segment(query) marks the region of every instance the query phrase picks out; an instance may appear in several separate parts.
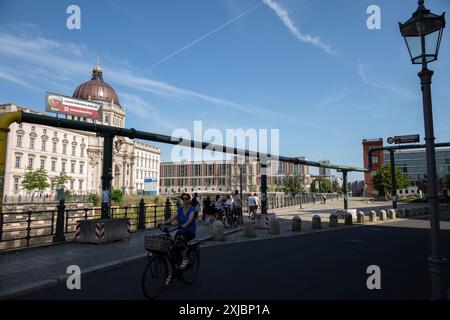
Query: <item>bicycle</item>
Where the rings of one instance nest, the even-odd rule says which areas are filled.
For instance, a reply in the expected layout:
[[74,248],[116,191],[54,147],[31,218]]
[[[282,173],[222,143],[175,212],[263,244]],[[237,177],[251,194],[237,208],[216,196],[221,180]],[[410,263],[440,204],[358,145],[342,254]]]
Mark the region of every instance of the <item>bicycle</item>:
[[148,261],[142,277],[142,289],[145,296],[151,300],[159,296],[166,285],[165,284],[169,271],[169,264],[173,271],[172,279],[176,279],[181,281],[188,285],[194,282],[198,271],[200,260],[199,240],[191,240],[187,245],[187,256],[190,263],[181,271],[178,266],[181,262],[181,254],[173,249],[175,238],[169,234],[177,229],[177,227],[170,229],[159,225],[159,229],[164,233],[159,235],[145,237],[145,247],[148,252]]

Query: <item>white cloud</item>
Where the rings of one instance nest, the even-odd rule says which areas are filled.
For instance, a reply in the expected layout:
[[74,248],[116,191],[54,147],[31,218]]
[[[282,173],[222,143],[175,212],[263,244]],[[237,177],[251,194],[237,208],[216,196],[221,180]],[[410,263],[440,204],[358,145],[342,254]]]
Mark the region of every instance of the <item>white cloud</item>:
[[400,96],[404,99],[414,99],[418,97],[418,95],[412,92],[386,82],[376,82],[371,80],[368,76],[364,67],[360,62],[357,67],[357,72],[361,80],[367,85],[376,88],[384,89],[395,93]]
[[332,50],[330,46],[322,42],[319,37],[303,33],[299,30],[290,17],[286,9],[276,2],[272,0],[263,0],[263,3],[270,7],[277,15],[283,22],[284,24],[296,38],[302,42],[308,43],[313,45],[322,49],[329,54],[335,55],[336,53]]

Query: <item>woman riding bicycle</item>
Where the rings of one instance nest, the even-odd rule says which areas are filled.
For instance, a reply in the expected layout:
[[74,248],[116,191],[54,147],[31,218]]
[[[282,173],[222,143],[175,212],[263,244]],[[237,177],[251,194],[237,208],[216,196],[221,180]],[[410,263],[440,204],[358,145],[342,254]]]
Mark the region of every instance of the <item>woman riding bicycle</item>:
[[[174,239],[174,243],[178,248],[182,257],[182,261],[179,267],[181,271],[188,265],[189,261],[187,258],[186,251],[187,251],[186,246],[188,242],[195,238],[196,227],[195,218],[195,208],[190,205],[190,200],[191,198],[189,194],[183,193],[181,197],[183,202],[183,206],[178,208],[176,212],[167,220],[162,222],[161,225],[166,225],[170,224],[177,219],[178,225],[178,229]],[[172,279],[173,271],[170,267],[168,279],[167,278],[166,284],[169,284]]]

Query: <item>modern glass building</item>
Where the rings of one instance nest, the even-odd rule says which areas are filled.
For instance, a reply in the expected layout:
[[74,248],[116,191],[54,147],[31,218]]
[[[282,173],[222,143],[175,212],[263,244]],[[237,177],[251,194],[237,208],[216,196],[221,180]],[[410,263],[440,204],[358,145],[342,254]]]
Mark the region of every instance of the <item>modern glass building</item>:
[[[397,150],[394,155],[395,166],[401,170],[409,179],[412,186],[418,186],[424,179],[424,175],[426,175],[427,168],[426,161],[426,154],[425,149],[419,149],[415,150]],[[436,166],[438,182],[445,181],[446,177],[450,174],[450,148],[441,148],[436,150]],[[389,165],[390,162],[390,153],[386,150],[384,153],[384,162]]]

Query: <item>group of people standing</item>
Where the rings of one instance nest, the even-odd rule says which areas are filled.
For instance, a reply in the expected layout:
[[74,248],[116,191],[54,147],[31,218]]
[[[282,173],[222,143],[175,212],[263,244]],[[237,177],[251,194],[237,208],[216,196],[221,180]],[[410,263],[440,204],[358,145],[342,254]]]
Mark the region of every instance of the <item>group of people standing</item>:
[[[216,220],[222,221],[226,227],[230,227],[235,224],[242,222],[242,217],[244,205],[239,192],[236,190],[234,194],[230,194],[223,198],[220,195],[216,195],[215,199],[211,199],[209,195],[203,200],[202,220],[206,221],[206,224],[210,224]],[[256,193],[254,193],[248,197],[247,201],[248,209],[250,216],[256,215],[257,211],[261,207],[261,203]],[[191,200],[191,207],[193,207],[195,211],[195,218],[197,219],[201,210],[201,200],[197,192],[195,193]]]

